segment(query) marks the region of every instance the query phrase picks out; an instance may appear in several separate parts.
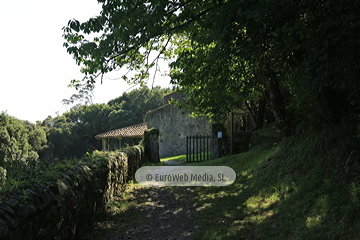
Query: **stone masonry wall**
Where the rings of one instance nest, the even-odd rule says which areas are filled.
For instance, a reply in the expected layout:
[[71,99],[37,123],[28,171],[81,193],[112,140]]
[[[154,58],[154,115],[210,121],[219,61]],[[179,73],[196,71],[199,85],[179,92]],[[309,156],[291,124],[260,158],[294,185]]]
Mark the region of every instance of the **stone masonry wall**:
[[190,117],[187,113],[173,105],[165,105],[161,107],[150,112],[146,114],[146,120],[149,128],[155,128],[159,129],[160,133],[159,138],[159,150],[160,156],[164,156],[179,155],[186,154],[186,136],[191,135],[211,135],[211,125],[206,117],[202,118],[203,119]]
[[92,222],[96,214],[104,210],[107,203],[116,193],[120,192],[129,178],[134,175],[136,171],[141,165],[144,155],[143,147],[138,146],[125,152],[97,152],[93,155],[92,159],[78,164],[70,169],[66,169],[61,173],[61,177],[46,184],[33,184],[28,188],[19,189],[15,191],[0,202],[0,240],[40,240],[45,239],[66,240],[77,239],[81,235],[81,231],[86,226]]

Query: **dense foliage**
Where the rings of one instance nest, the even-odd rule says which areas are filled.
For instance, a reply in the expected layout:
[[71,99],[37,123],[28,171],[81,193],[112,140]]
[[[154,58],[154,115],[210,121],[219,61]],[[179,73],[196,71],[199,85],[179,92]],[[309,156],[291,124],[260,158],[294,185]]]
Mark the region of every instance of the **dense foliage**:
[[41,124],[47,133],[49,142],[49,146],[44,153],[44,158],[50,160],[58,158],[79,157],[86,153],[97,149],[101,149],[101,141],[95,139],[95,135],[115,129],[131,126],[143,122],[143,115],[147,112],[163,105],[163,97],[172,91],[169,89],[162,89],[158,86],[151,89],[147,87],[143,87],[123,94],[119,97],[111,100],[106,104],[77,105],[71,108],[71,110],[59,116],[53,118],[48,116]]
[[71,110],[61,115],[54,117],[49,116],[44,120],[33,124],[27,121],[22,121],[10,116],[4,112],[0,114],[0,179],[6,176],[10,177],[11,172],[34,168],[37,162],[44,164],[49,164],[63,159],[83,156],[86,153],[97,149],[101,149],[101,141],[95,139],[95,135],[104,132],[141,123],[143,122],[143,115],[147,112],[163,105],[163,97],[172,91],[169,89],[162,89],[158,86],[151,89],[147,87],[143,87],[124,94],[123,95],[110,101],[106,104],[77,105],[71,108]]
[[13,179],[16,174],[32,168],[38,161],[40,152],[44,150],[47,146],[47,140],[45,131],[40,127],[27,121],[19,120],[10,116],[6,112],[1,112],[0,115],[0,188],[7,179]]
[[40,127],[27,121],[22,121],[10,116],[7,113],[3,112],[0,115],[0,167],[5,167],[10,164],[14,161],[25,161],[25,159],[36,160],[40,157],[38,154],[41,150],[45,148],[47,140],[45,131]]
[[[306,128],[313,127],[320,128],[324,123],[332,125],[342,124],[352,128],[357,132],[359,127],[360,99],[359,100],[360,84],[358,78],[360,73],[359,48],[360,21],[357,15],[360,9],[360,2],[355,0],[332,1],[312,1],[308,0],[291,2],[283,0],[278,1],[256,0],[243,1],[235,0],[212,0],[208,1],[196,0],[126,0],[120,1],[98,0],[102,7],[101,14],[82,23],[72,19],[64,29],[64,45],[82,69],[85,76],[83,81],[73,81],[72,85],[79,88],[83,85],[92,86],[98,77],[110,71],[124,67],[137,71],[136,81],[142,81],[148,77],[149,68],[153,67],[160,57],[170,60],[172,81],[182,87],[182,91],[188,94],[190,109],[196,113],[208,115],[215,118],[242,106],[251,100],[259,109],[264,100],[272,110],[284,136],[290,136],[301,122]],[[94,32],[97,36],[92,40],[85,36]],[[150,60],[152,50],[158,53],[154,60]]]

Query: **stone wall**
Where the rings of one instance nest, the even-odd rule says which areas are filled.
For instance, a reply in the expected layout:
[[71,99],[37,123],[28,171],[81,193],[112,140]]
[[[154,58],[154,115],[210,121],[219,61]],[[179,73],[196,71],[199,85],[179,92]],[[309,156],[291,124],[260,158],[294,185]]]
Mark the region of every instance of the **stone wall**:
[[112,199],[114,195],[120,192],[123,188],[126,182],[134,175],[136,171],[141,165],[144,155],[143,147],[137,146],[124,152],[95,152],[91,159],[81,162],[69,169],[62,170],[61,177],[54,179],[46,184],[40,184],[32,183],[30,187],[16,190],[0,202],[0,240],[23,240],[62,239],[66,240],[79,238],[82,229],[86,226],[92,223],[96,214],[103,211],[108,201]]
[[159,138],[159,150],[160,156],[181,155],[186,153],[186,136],[191,135],[211,135],[211,125],[206,117],[202,118],[195,118],[191,117],[186,113],[182,110],[172,105],[165,105],[161,107],[150,112],[146,114],[146,120],[149,128],[155,128],[159,129],[160,133]]

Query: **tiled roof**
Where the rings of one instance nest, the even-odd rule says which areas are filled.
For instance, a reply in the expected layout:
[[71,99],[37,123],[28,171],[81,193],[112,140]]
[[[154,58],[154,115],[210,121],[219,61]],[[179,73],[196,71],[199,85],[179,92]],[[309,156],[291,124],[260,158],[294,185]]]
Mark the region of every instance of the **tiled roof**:
[[144,131],[147,130],[147,122],[143,123],[127,127],[119,129],[117,129],[107,132],[96,135],[95,138],[99,139],[104,138],[142,138],[144,134]]

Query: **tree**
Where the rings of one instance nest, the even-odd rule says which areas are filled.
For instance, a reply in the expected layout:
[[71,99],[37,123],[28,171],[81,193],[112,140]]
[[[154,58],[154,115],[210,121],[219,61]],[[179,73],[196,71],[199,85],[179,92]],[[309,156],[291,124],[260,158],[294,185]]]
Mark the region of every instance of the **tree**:
[[[179,84],[189,96],[191,104],[195,112],[214,116],[226,113],[235,105],[249,101],[265,99],[271,107],[285,137],[291,134],[296,119],[312,118],[319,122],[326,122],[330,124],[344,124],[359,127],[359,99],[360,85],[358,79],[360,70],[358,45],[360,20],[356,17],[360,7],[360,3],[354,0],[330,1],[312,1],[308,0],[289,3],[284,0],[252,0],[248,1],[228,0],[186,0],[112,1],[100,0],[103,9],[100,15],[82,23],[72,19],[64,29],[65,46],[67,50],[83,68],[84,77],[83,82],[86,86],[92,86],[98,77],[110,71],[123,67],[138,71],[137,80],[142,81],[148,77],[148,69],[156,64],[157,59],[164,57],[173,61],[171,65],[173,82]],[[99,33],[91,42],[83,36],[90,33]],[[153,49],[159,53],[154,60],[150,60],[150,53]],[[74,87],[80,87],[82,82],[72,81]]]
[[74,129],[74,133],[78,134],[78,139],[72,146],[70,152],[74,155],[78,157],[83,155],[84,153],[93,151],[93,150],[101,148],[101,143],[94,137],[99,133],[107,131],[110,129],[109,114],[112,110],[110,106],[106,104],[93,104],[89,105],[79,105],[73,108],[68,112],[63,115],[66,116],[68,122],[75,124]]
[[[131,92],[125,93],[117,98],[110,100],[108,104],[98,104],[84,105],[78,104],[74,106],[67,112],[54,118],[50,116],[45,119],[40,125],[45,129],[47,135],[48,141],[47,145],[41,148],[40,155],[41,159],[45,161],[54,161],[54,159],[61,159],[71,157],[80,157],[86,153],[97,149],[101,149],[101,142],[95,138],[97,134],[120,128],[138,124],[143,122],[143,115],[148,111],[160,107],[163,103],[163,95],[170,93],[170,89],[163,89],[156,87],[150,90],[147,86],[142,88],[132,90]],[[39,134],[37,131],[32,134]]]
[[[250,67],[260,65],[258,61],[250,64],[236,54],[230,54],[238,45],[231,44],[234,40],[229,37],[239,38],[239,32],[245,36],[243,26],[233,26],[240,4],[236,1],[223,2],[219,1],[149,1],[122,1],[121,4],[117,2],[100,1],[103,5],[102,15],[80,24],[77,20],[69,22],[68,27],[64,28],[65,45],[69,53],[74,56],[78,64],[84,64],[83,71],[87,85],[92,85],[96,77],[114,69],[128,65],[139,72],[138,76],[140,81],[147,76],[147,69],[153,65],[148,64],[150,50],[157,50],[166,57],[179,56],[172,66],[176,71],[172,72],[173,82],[183,86],[187,94],[194,97],[191,102],[193,107],[198,106],[195,110],[204,114],[219,115],[216,111],[221,113],[228,112],[234,104],[242,103],[249,99],[250,92],[254,92],[256,84],[250,83],[251,87],[247,88],[254,72],[260,71],[258,67],[251,69]],[[104,31],[104,34],[90,42],[81,35],[80,31],[84,33]],[[269,94],[276,98],[268,98],[277,106],[283,104],[277,94]],[[168,51],[167,47],[170,42],[177,47],[182,46],[180,51]],[[281,111],[277,115],[279,120],[284,120],[282,111],[284,107],[274,107],[274,111]],[[199,101],[195,101],[195,96],[200,97]],[[146,21],[137,21],[145,17]],[[221,106],[215,110],[214,105]],[[228,96],[224,101],[223,94]],[[119,16],[129,16],[123,19]],[[79,87],[79,81],[74,86]],[[204,101],[206,97],[212,100]],[[230,19],[225,22],[221,19]],[[239,90],[244,93],[239,95]],[[277,91],[271,88],[268,90]],[[200,72],[201,74],[193,75]]]
[[74,123],[68,122],[66,116],[62,115],[54,118],[50,116],[44,120],[42,125],[46,132],[48,139],[48,144],[44,149],[42,153],[42,160],[45,161],[51,162],[57,159],[69,157],[74,155],[72,151],[71,152],[71,147],[78,141],[79,137],[75,130],[77,125]]
[[0,115],[0,166],[5,168],[10,164],[15,161],[21,161],[25,162],[28,160],[38,160],[39,156],[38,154],[41,150],[46,142],[46,136],[44,131],[39,127],[27,121],[23,121],[10,116],[3,111]]
[[123,95],[119,97],[109,101],[108,103],[113,109],[109,115],[109,120],[111,125],[111,129],[115,129],[129,126],[137,124],[142,123],[144,114],[159,107],[163,105],[163,97],[168,94],[172,92],[170,89],[162,89],[158,86],[151,89],[145,86],[138,89],[133,90],[128,93],[124,93]]
[[[67,49],[68,53],[72,54],[78,65],[82,65],[82,71],[85,75],[84,79],[86,86],[93,86],[96,78],[107,72],[123,67],[127,67],[131,70],[138,70],[134,78],[129,79],[123,75],[124,80],[143,80],[149,76],[149,68],[156,65],[158,58],[165,52],[170,40],[171,35],[200,18],[208,11],[215,8],[218,4],[214,2],[204,3],[201,1],[167,1],[163,0],[153,1],[113,1],[99,0],[98,2],[103,4],[103,9],[100,15],[82,23],[74,19],[69,21],[68,26],[63,28],[65,41],[64,45]],[[97,33],[101,36],[94,37],[93,41],[86,40],[84,34]],[[149,56],[151,51],[158,51],[160,55],[152,61]],[[82,86],[81,81],[72,80],[72,85],[78,88]],[[200,12],[187,11],[194,8]]]

